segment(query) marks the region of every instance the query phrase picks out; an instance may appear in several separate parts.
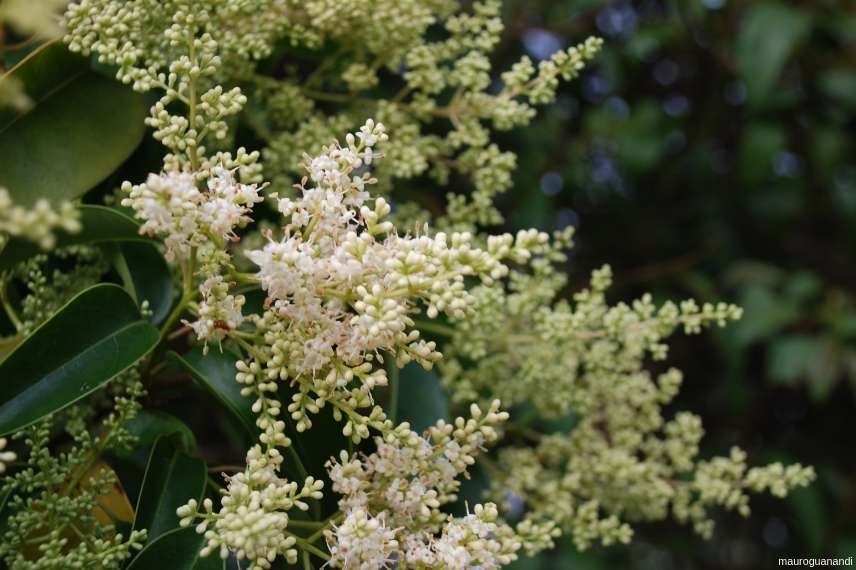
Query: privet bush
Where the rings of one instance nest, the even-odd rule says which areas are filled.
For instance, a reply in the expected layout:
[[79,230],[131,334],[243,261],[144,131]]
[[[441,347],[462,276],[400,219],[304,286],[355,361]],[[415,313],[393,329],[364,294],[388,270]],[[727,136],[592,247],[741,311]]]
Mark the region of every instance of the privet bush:
[[[125,182],[123,163],[138,141],[99,163],[88,186],[78,176],[43,195],[21,175],[0,175],[0,231],[5,238],[0,293],[12,332],[2,343],[0,425],[3,468],[1,557],[10,568],[214,568],[219,558],[252,570],[294,565],[356,569],[498,568],[547,548],[567,534],[578,549],[632,540],[634,524],[672,517],[707,537],[714,531],[709,509],[719,506],[748,516],[750,491],[781,495],[814,479],[812,468],[778,463],[752,468],[740,448],[723,457],[699,458],[702,421],[691,413],[663,414],[683,382],[680,370],[652,373],[651,362],[667,359],[667,337],[679,330],[691,335],[740,317],[739,307],[684,302],[656,305],[650,296],[609,305],[610,267],[593,272],[589,286],[571,295],[563,268],[572,231],[503,233],[496,197],[509,187],[516,157],[491,141],[493,132],[525,127],[540,105],[552,103],[559,82],[574,79],[602,45],[594,37],[536,64],[526,57],[497,74],[489,61],[502,29],[499,2],[460,3],[447,0],[83,0],[69,4],[64,19],[66,50],[91,57],[93,69],[67,80],[67,90],[110,89],[104,70],[152,104],[144,123],[164,148],[162,164]],[[227,416],[252,436],[240,465],[210,466],[196,456],[194,434],[179,419],[157,410],[163,383],[190,375],[222,404],[204,413]],[[17,95],[0,137],[27,135],[42,113],[83,114],[71,104],[50,106],[51,91],[33,86],[56,61],[76,60],[57,42],[39,48],[2,79]],[[414,401],[419,384],[452,403],[451,419],[439,411],[419,428],[402,410],[428,404]],[[460,509],[461,483],[477,467],[490,482]],[[91,159],[62,144],[50,152],[86,171]],[[318,473],[307,467],[310,450],[338,442]],[[128,113],[127,131],[143,120]],[[331,439],[330,422],[345,437]]]

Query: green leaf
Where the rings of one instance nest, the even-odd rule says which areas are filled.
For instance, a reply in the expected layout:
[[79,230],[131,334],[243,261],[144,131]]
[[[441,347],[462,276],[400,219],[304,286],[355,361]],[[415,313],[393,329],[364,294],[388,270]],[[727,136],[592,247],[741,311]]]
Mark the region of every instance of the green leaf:
[[11,354],[14,350],[24,339],[22,335],[14,335],[0,338],[0,363],[2,363],[9,354]]
[[201,500],[206,481],[207,469],[205,462],[201,459],[192,457],[183,452],[180,439],[170,436],[162,436],[156,442],[150,454],[139,499],[135,510],[134,529],[147,529],[149,542],[180,525],[176,509],[191,499]]
[[153,244],[149,243],[120,243],[114,259],[114,264],[121,277],[126,288],[140,305],[144,301],[148,301],[149,307],[152,313],[150,319],[155,324],[161,323],[168,315],[175,296],[175,291],[171,272],[163,256]]
[[129,497],[134,504],[138,501],[146,471],[151,450],[157,440],[162,436],[172,436],[173,442],[179,444],[182,450],[190,452],[196,448],[195,436],[188,426],[179,419],[167,413],[157,410],[141,410],[135,418],[124,422],[123,426],[136,440],[135,448],[118,452],[111,452],[110,464],[119,477]]
[[737,39],[736,53],[740,70],[747,87],[749,102],[756,106],[765,102],[775,87],[783,67],[795,48],[809,32],[810,20],[808,16],[785,3],[766,2],[754,4],[744,19]]
[[124,428],[137,439],[137,447],[148,447],[154,444],[161,436],[176,435],[182,444],[181,449],[190,452],[196,448],[196,441],[192,430],[183,422],[174,416],[158,410],[141,410],[135,418],[127,421],[123,424]]
[[[0,83],[11,80],[17,81],[23,88],[29,100],[34,103],[42,101],[51,95],[63,81],[62,77],[71,77],[87,71],[88,63],[86,59],[72,53],[65,48],[60,41],[56,40],[45,44],[36,48],[31,51],[0,77]],[[6,106],[0,108],[0,129],[4,129],[26,113],[27,109],[20,109]]]
[[0,186],[7,187],[15,203],[30,207],[42,198],[53,202],[78,198],[116,170],[131,154],[143,138],[146,106],[143,96],[113,80],[101,76],[88,69],[86,61],[69,53],[61,43],[53,42],[33,53],[6,75],[23,81],[34,104],[23,114],[0,121]]
[[161,535],[154,540],[149,542],[128,566],[126,570],[163,570],[167,568],[171,570],[225,570],[225,562],[219,558],[216,552],[211,554],[207,557],[201,558],[199,554],[204,542],[204,537],[195,532],[193,527],[172,530]]
[[99,284],[85,290],[76,296],[18,346],[0,367],[0,434],[13,432],[69,405],[91,393],[131,366],[155,347],[159,339],[158,330],[149,323],[141,320],[135,303],[122,288],[112,284]]
[[[76,245],[90,245],[113,242],[128,241],[152,243],[149,239],[139,234],[139,224],[133,219],[114,209],[102,206],[92,205],[83,205],[78,208],[82,228],[79,232],[72,234],[64,232],[58,232],[56,246],[61,247]],[[30,241],[12,238],[0,253],[0,270],[7,268],[43,251]]]
[[424,370],[418,363],[410,363],[399,372],[398,422],[407,421],[411,423],[411,428],[418,433],[433,425],[440,419],[450,420],[448,399],[442,389],[441,382],[435,373]]
[[201,346],[197,346],[182,357],[174,352],[169,353],[169,357],[189,372],[195,380],[216,398],[246,430],[250,437],[255,437],[258,432],[255,422],[256,416],[251,410],[252,400],[241,395],[241,386],[235,379],[237,357],[230,352],[213,349],[206,355]]
[[744,317],[738,322],[733,325],[730,339],[737,347],[745,347],[752,343],[765,340],[776,334],[797,320],[801,314],[798,306],[779,296],[767,288],[755,285],[744,288],[741,292],[738,304],[744,308]]
[[809,363],[815,356],[820,347],[820,342],[818,338],[806,335],[787,335],[773,340],[770,346],[768,371],[771,379],[776,382],[787,385],[792,385],[804,376],[809,367]]

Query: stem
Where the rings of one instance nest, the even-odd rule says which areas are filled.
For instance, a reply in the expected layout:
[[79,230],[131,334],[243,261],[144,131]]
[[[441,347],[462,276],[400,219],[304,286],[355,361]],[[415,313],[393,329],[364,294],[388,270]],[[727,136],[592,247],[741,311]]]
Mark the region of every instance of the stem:
[[335,523],[339,521],[344,517],[344,512],[338,511],[321,523],[323,526],[313,534],[306,538],[307,541],[313,543],[323,536],[324,531]]
[[[286,447],[287,452],[294,462],[298,471],[298,475],[305,481],[308,476],[308,472],[303,463],[293,444],[291,444]],[[256,359],[263,363],[264,359],[255,348],[242,338],[238,337],[232,337],[237,343]],[[319,516],[320,512],[320,506],[316,500],[311,503],[314,516]],[[261,414],[267,413],[264,397],[261,398],[262,405]]]
[[311,565],[309,553],[305,550],[302,557],[303,561],[303,566],[304,570],[314,570],[312,565]]
[[418,329],[452,338],[456,331],[453,327],[429,321],[421,320],[416,320],[414,326]]
[[24,327],[17,313],[12,306],[7,295],[7,288],[9,284],[9,281],[5,280],[0,283],[0,302],[17,331],[19,331]]
[[289,527],[306,528],[316,529],[326,524],[326,521],[305,521],[301,520],[289,519],[288,524]]
[[305,481],[306,478],[308,478],[308,473],[304,466],[300,457],[296,450],[292,444],[286,448],[289,454],[294,461],[298,470],[298,475]]
[[184,311],[191,297],[183,294],[180,300],[169,315],[161,328],[161,334],[160,341],[161,343],[168,338],[169,332]]
[[[197,76],[191,75],[188,82],[188,87],[189,91],[188,102],[189,109],[188,116],[189,129],[194,132],[195,143],[192,149],[188,149],[191,169],[195,173],[198,169],[198,157],[197,152],[199,140],[196,125],[197,89]],[[196,65],[195,40],[192,33],[189,38],[189,58],[192,64]]]
[[227,275],[226,278],[229,281],[233,281],[237,283],[254,284],[259,284],[260,280],[255,273],[232,272]]
[[[71,480],[68,486],[61,493],[62,496],[69,496],[76,487],[90,471],[98,460],[102,452],[110,441],[114,431],[123,421],[119,421],[114,424],[108,432],[102,434],[98,442],[82,466]],[[124,413],[122,419],[124,421]]]
[[293,534],[286,531],[286,535],[287,534],[295,539],[298,546],[306,552],[311,553],[320,558],[326,561],[331,559],[329,555],[313,545],[306,540]]
[[193,288],[193,276],[196,253],[196,248],[191,248],[189,257],[182,265],[182,293],[179,301],[168,316],[161,327],[160,340],[158,344],[162,344],[166,340],[168,340],[172,328],[181,315],[195,297],[195,292]]
[[399,403],[399,369],[394,357],[390,358],[392,368],[389,372],[389,376],[388,380],[389,384],[389,400],[390,398],[388,417],[394,426],[397,422],[397,418]]
[[167,341],[172,341],[185,335],[189,333],[193,329],[188,324],[182,327],[171,333],[167,337]]

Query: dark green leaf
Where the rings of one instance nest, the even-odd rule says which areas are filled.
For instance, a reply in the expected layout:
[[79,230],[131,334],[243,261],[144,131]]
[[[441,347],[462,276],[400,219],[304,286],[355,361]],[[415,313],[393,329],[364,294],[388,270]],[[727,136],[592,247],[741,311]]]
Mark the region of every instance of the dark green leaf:
[[179,519],[175,510],[190,499],[201,500],[206,481],[207,470],[205,462],[201,459],[192,457],[184,453],[181,448],[182,444],[179,438],[164,436],[157,440],[150,454],[140,496],[135,510],[134,529],[148,529],[148,541],[153,540],[164,533],[178,527]]
[[808,32],[810,21],[808,16],[785,3],[765,2],[754,5],[744,19],[737,40],[737,58],[743,78],[746,83],[749,100],[756,105],[763,103],[771,93],[789,56]]
[[141,410],[136,417],[123,424],[128,431],[137,438],[137,447],[147,447],[153,445],[158,438],[165,435],[177,435],[182,443],[182,449],[189,452],[195,449],[196,445],[195,437],[191,429],[179,419],[167,413],[157,410]]
[[[57,233],[57,247],[76,245],[87,245],[111,242],[127,241],[152,242],[139,234],[139,224],[133,219],[114,209],[102,206],[92,205],[84,205],[79,207],[80,217],[82,228],[80,232],[73,234],[62,232]],[[5,269],[42,251],[29,241],[12,238],[0,253],[0,269]]]
[[171,570],[223,570],[225,565],[216,552],[211,554],[207,557],[201,558],[199,554],[204,542],[204,537],[195,532],[194,527],[174,529],[149,542],[129,565],[126,570],[163,570],[167,568]]
[[122,278],[126,288],[140,305],[144,301],[148,301],[149,307],[152,313],[150,319],[153,323],[157,324],[163,321],[169,313],[175,294],[171,272],[163,256],[153,244],[145,243],[120,243],[115,258],[115,265]]
[[111,466],[119,477],[132,503],[136,504],[139,498],[152,447],[159,437],[167,435],[173,436],[174,443],[180,444],[182,450],[190,452],[196,448],[195,436],[188,426],[176,417],[158,410],[141,410],[134,419],[124,422],[123,427],[137,439],[134,448],[120,453],[112,453],[109,461]]
[[[0,78],[0,82],[13,78],[22,86],[27,97],[31,103],[38,103],[46,99],[69,78],[86,72],[88,68],[87,60],[66,50],[60,41],[53,41],[38,47],[29,53],[4,74]],[[0,107],[0,130],[4,129],[27,112],[26,109],[19,109],[9,106]]]
[[122,288],[111,284],[100,284],[83,291],[70,301],[23,342],[0,366],[0,433],[9,433],[31,424],[43,417],[67,406],[94,391],[139,360],[155,347],[159,339],[159,332],[150,323],[141,320],[135,303]]
[[2,363],[5,359],[24,339],[22,335],[14,335],[0,338],[0,363]]
[[447,398],[443,390],[439,379],[435,373],[425,370],[416,363],[410,363],[399,371],[398,421],[408,421],[414,431],[421,432],[433,425],[440,419],[449,420],[449,407]]
[[30,109],[9,121],[8,116],[0,127],[0,185],[8,189],[15,202],[30,207],[40,199],[55,201],[78,198],[117,169],[131,154],[143,137],[146,108],[143,96],[113,80],[101,76],[89,70],[86,61],[69,54],[61,43],[51,43],[33,53],[7,74],[22,80],[34,103]]
[[255,414],[251,411],[252,400],[241,395],[241,386],[235,379],[237,357],[227,351],[221,352],[213,347],[206,356],[201,346],[197,346],[182,357],[172,351],[169,356],[188,371],[194,379],[215,397],[247,431],[251,437],[255,437],[258,431],[255,424]]

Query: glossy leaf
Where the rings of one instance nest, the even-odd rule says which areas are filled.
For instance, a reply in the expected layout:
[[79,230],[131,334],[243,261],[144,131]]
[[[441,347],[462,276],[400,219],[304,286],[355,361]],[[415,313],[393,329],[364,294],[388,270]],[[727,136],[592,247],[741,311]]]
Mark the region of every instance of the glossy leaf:
[[[59,39],[45,44],[34,49],[19,61],[0,77],[0,83],[13,78],[22,86],[30,102],[37,103],[47,98],[60,86],[69,79],[86,72],[88,68],[88,63],[86,59],[75,54],[64,48]],[[2,106],[0,110],[0,129],[4,129],[27,112],[27,108],[21,109],[11,106]]]
[[110,463],[119,476],[125,489],[134,504],[138,501],[146,471],[151,450],[158,438],[168,435],[172,436],[173,442],[179,445],[182,450],[190,452],[196,448],[195,436],[188,426],[179,419],[159,410],[143,409],[134,419],[124,422],[123,427],[136,438],[136,443],[133,449],[123,451],[119,453],[111,452]]
[[175,353],[170,353],[170,358],[188,371],[196,381],[214,396],[233,416],[246,430],[252,438],[257,434],[258,430],[255,424],[255,414],[251,411],[252,400],[241,395],[241,386],[235,379],[237,357],[227,351],[221,352],[215,348],[210,350],[208,354],[203,354],[202,346],[198,346],[181,357]]
[[0,185],[7,188],[17,204],[30,207],[40,199],[55,201],[78,198],[113,172],[127,159],[142,140],[146,105],[142,95],[119,83],[90,71],[85,60],[69,54],[61,43],[55,42],[46,45],[29,56],[6,75],[22,81],[33,103],[25,113],[0,121]]
[[[123,242],[127,241],[152,243],[149,239],[139,234],[139,224],[134,220],[116,209],[94,205],[83,205],[78,208],[82,228],[79,232],[72,234],[64,232],[58,232],[56,246],[61,247],[75,245],[88,245],[112,242]],[[30,241],[12,238],[0,253],[0,269],[6,268],[43,251]]]
[[414,431],[421,432],[433,425],[440,419],[449,420],[449,407],[448,400],[443,390],[439,379],[435,373],[425,370],[416,363],[410,363],[399,372],[398,422],[408,421]]
[[153,244],[147,243],[131,243],[119,243],[114,259],[114,265],[121,276],[126,288],[139,304],[147,300],[151,313],[150,320],[156,324],[162,322],[168,315],[175,296],[171,272],[163,256]]
[[144,549],[131,561],[126,570],[163,570],[167,568],[171,570],[224,570],[225,564],[215,552],[204,558],[198,556],[204,542],[204,537],[195,532],[194,527],[188,527],[171,530],[148,542]]
[[134,529],[148,529],[148,540],[152,540],[168,531],[179,527],[179,518],[176,514],[176,509],[192,498],[201,500],[205,485],[207,472],[205,463],[202,459],[191,457],[182,451],[181,442],[170,436],[164,436],[157,440],[150,454],[134,520]]
[[161,436],[176,435],[182,444],[182,450],[187,451],[195,450],[196,444],[195,437],[191,429],[179,419],[162,411],[145,409],[140,411],[136,417],[124,423],[124,428],[136,438],[138,448],[152,446]]
[[149,323],[141,320],[135,303],[122,288],[111,284],[100,284],[85,290],[71,300],[16,348],[0,366],[0,435],[15,431],[73,403],[97,389],[139,360],[155,347],[159,339],[158,330]]
[[8,355],[12,353],[14,350],[24,339],[22,335],[14,335],[0,338],[0,363],[2,363]]

